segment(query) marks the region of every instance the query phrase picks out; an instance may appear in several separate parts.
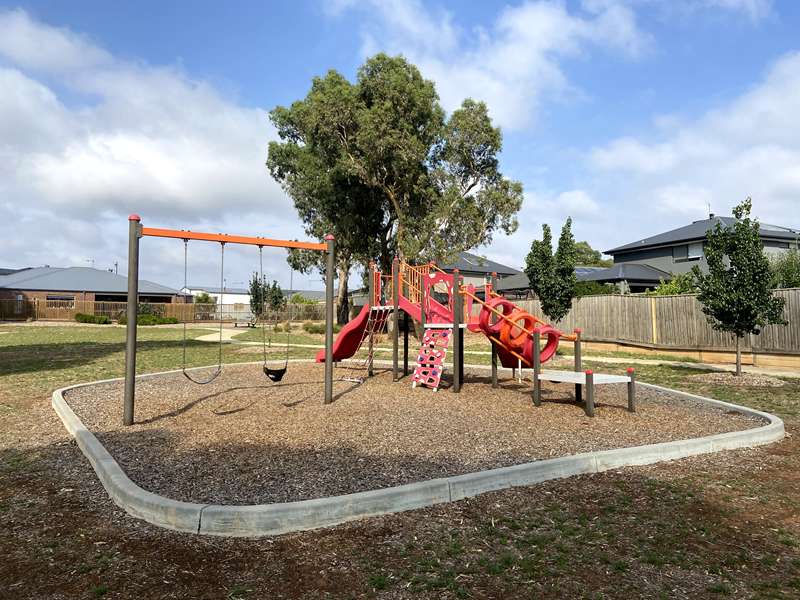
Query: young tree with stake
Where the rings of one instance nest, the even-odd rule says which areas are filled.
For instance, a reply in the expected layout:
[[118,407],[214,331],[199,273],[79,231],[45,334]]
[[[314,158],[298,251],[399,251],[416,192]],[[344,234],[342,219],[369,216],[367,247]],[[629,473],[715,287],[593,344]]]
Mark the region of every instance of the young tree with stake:
[[698,299],[703,305],[703,311],[714,329],[733,333],[736,341],[736,375],[741,375],[741,339],[748,334],[760,334],[762,328],[769,324],[787,324],[783,317],[784,300],[773,295],[770,284],[770,262],[764,251],[759,231],[759,221],[750,218],[752,202],[749,197],[733,209],[733,215],[737,221],[725,228],[718,222],[713,230],[708,231],[705,252],[709,273],[704,275],[696,265],[693,269],[699,290]]

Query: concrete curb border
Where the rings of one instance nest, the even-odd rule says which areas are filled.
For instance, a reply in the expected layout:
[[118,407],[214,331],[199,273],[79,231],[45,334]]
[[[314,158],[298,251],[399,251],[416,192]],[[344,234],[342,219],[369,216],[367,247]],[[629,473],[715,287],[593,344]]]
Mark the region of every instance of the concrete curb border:
[[[52,394],[52,406],[91,464],[111,499],[130,515],[164,528],[191,533],[232,537],[260,537],[331,526],[366,517],[409,510],[462,499],[488,492],[582,474],[597,473],[626,466],[643,465],[725,450],[765,445],[781,440],[785,434],[783,420],[773,415],[745,407],[639,381],[641,386],[763,419],[767,424],[752,429],[670,442],[572,455],[462,475],[419,482],[383,489],[295,502],[242,506],[208,505],[171,500],[143,489],[131,481],[107,450],[84,425],[64,399],[65,391],[122,379],[108,379],[62,388]],[[168,371],[136,377],[140,379],[176,372]],[[298,359],[291,362],[311,362],[306,359]]]

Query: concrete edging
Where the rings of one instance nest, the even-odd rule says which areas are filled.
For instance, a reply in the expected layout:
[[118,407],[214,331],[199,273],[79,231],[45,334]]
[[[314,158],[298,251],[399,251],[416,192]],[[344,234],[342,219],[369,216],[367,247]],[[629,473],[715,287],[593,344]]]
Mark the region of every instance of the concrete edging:
[[[783,420],[771,414],[725,402],[642,382],[638,385],[763,419],[767,424],[752,429],[670,442],[572,455],[462,475],[419,482],[383,489],[295,502],[242,506],[210,505],[176,501],[142,489],[131,480],[92,432],[88,430],[66,402],[63,392],[96,384],[121,381],[117,378],[70,386],[54,391],[51,405],[94,469],[100,481],[113,501],[130,515],[158,526],[182,532],[231,537],[260,537],[331,526],[366,517],[409,510],[462,499],[488,492],[582,474],[597,473],[626,466],[643,465],[729,449],[759,446],[781,440],[785,434]],[[137,380],[174,372],[169,371],[138,376]],[[297,359],[290,362],[312,362],[305,359]]]

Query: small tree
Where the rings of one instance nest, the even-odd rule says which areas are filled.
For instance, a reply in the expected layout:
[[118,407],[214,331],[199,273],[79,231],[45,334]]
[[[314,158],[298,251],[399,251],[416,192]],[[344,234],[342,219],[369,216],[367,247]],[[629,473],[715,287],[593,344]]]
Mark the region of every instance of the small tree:
[[203,291],[197,294],[194,298],[194,304],[204,304],[215,305],[217,300],[216,297],[211,296],[206,292]]
[[268,285],[265,278],[261,278],[257,273],[253,273],[249,285],[250,304],[251,312],[258,318],[262,318],[266,301],[266,294],[268,287]]
[[793,288],[800,287],[800,250],[795,248],[781,254],[773,258],[771,262],[772,279],[771,284],[773,288]]
[[782,315],[784,300],[773,295],[770,286],[770,264],[760,237],[758,221],[750,218],[752,203],[749,197],[732,210],[736,221],[728,227],[724,227],[718,222],[713,230],[708,231],[705,252],[709,270],[708,274],[703,274],[697,266],[692,269],[699,289],[698,299],[703,305],[703,310],[713,328],[734,334],[736,341],[736,374],[741,376],[741,339],[747,334],[759,334],[764,326],[770,324],[787,324]]
[[574,238],[571,231],[571,218],[568,218],[562,229],[557,249],[554,256],[552,249],[552,238],[549,226],[544,223],[542,240],[533,240],[530,252],[526,258],[526,266],[525,271],[528,276],[530,285],[540,300],[543,312],[554,321],[560,321],[569,312],[576,285],[575,268],[576,255]]
[[662,279],[657,287],[653,290],[646,293],[651,296],[661,296],[687,294],[697,293],[698,289],[696,284],[694,272],[681,273],[673,276],[671,280],[666,281]]
[[286,301],[281,288],[277,281],[273,281],[272,284],[265,284],[265,301],[271,310],[279,310],[285,306]]

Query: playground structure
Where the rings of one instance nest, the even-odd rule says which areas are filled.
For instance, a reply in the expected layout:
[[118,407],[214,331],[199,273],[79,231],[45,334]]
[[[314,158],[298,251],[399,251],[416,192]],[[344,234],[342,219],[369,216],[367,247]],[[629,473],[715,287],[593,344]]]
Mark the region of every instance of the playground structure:
[[[138,283],[140,238],[155,237],[178,239],[184,241],[184,277],[186,285],[186,273],[188,246],[190,240],[219,243],[221,248],[221,290],[224,285],[224,249],[227,244],[235,244],[255,246],[259,247],[259,261],[263,280],[263,264],[261,260],[261,252],[264,247],[277,247],[325,252],[327,257],[325,301],[326,307],[325,349],[330,350],[333,346],[334,297],[333,292],[334,262],[335,253],[334,236],[326,235],[324,243],[241,236],[143,227],[139,215],[129,215],[128,281],[127,300],[127,325],[123,425],[132,425],[134,421],[138,307]],[[324,382],[324,403],[330,403],[333,399],[333,352],[326,352]],[[220,320],[220,339],[218,369],[208,380],[200,381],[189,376],[186,369],[185,322],[184,327],[184,351],[183,374],[196,384],[211,383],[222,371],[222,324]],[[279,381],[286,369],[286,362],[283,369],[268,369],[265,354],[264,373],[273,382]]]
[[[324,403],[333,402],[333,363],[350,359],[367,343],[367,354],[364,365],[367,377],[372,376],[375,336],[392,319],[392,381],[399,381],[399,336],[401,311],[405,318],[403,373],[408,376],[409,318],[419,323],[424,333],[412,377],[412,385],[439,390],[448,352],[452,346],[453,379],[452,392],[460,393],[464,377],[464,330],[483,333],[491,343],[491,387],[498,387],[498,363],[506,368],[533,370],[533,404],[541,405],[541,380],[574,383],[576,401],[581,402],[586,387],[585,414],[594,416],[594,385],[606,383],[628,383],[628,409],[634,411],[635,386],[632,368],[627,376],[595,375],[590,371],[581,372],[580,329],[567,335],[520,308],[496,292],[496,274],[482,287],[483,299],[474,285],[464,285],[458,269],[446,274],[433,263],[415,266],[394,258],[391,275],[384,275],[370,262],[368,277],[368,299],[358,316],[343,327],[335,341],[333,335],[334,303],[333,284],[335,257],[334,237],[329,235],[320,243],[143,227],[139,215],[130,215],[129,220],[129,252],[126,357],[123,422],[127,426],[134,423],[138,295],[139,249],[141,237],[176,238],[184,242],[184,284],[187,285],[188,245],[190,240],[220,243],[220,288],[224,286],[224,258],[226,244],[250,245],[259,247],[260,274],[263,281],[263,247],[277,247],[325,252],[327,256],[325,303],[325,344],[315,360],[325,364],[324,383]],[[554,356],[562,339],[575,342],[575,371],[544,371],[541,366]],[[220,319],[219,358],[216,371],[206,380],[198,380],[188,372],[186,357],[186,325],[184,321],[183,375],[194,383],[204,385],[216,379],[222,372],[222,323]],[[282,368],[269,368],[265,345],[263,372],[274,383],[278,383],[287,371],[289,340],[287,332],[286,356]],[[365,377],[344,377],[361,384]]]
[[[496,274],[484,285],[482,299],[473,285],[465,285],[457,268],[451,274],[444,272],[433,263],[415,266],[394,258],[391,275],[382,275],[373,263],[369,264],[368,285],[368,299],[357,317],[342,329],[334,342],[332,350],[334,363],[349,359],[368,343],[366,363],[368,376],[372,375],[372,359],[374,351],[374,334],[391,314],[393,335],[392,369],[394,382],[399,379],[399,321],[401,311],[405,320],[403,374],[409,375],[408,356],[409,317],[420,324],[424,332],[412,378],[412,387],[423,386],[438,391],[445,368],[445,359],[452,345],[453,380],[452,391],[460,392],[464,377],[463,370],[464,330],[483,333],[491,343],[492,386],[497,387],[498,362],[505,368],[533,370],[533,402],[537,407],[541,402],[541,380],[574,383],[576,401],[581,402],[584,386],[586,390],[585,410],[588,416],[594,416],[594,385],[609,383],[628,383],[628,410],[635,411],[635,384],[633,370],[629,368],[627,376],[595,375],[590,371],[582,371],[580,329],[568,335],[520,308],[496,292]],[[575,372],[543,371],[542,366],[554,356],[562,339],[575,343]],[[317,353],[316,362],[328,361],[330,353],[325,348]]]

